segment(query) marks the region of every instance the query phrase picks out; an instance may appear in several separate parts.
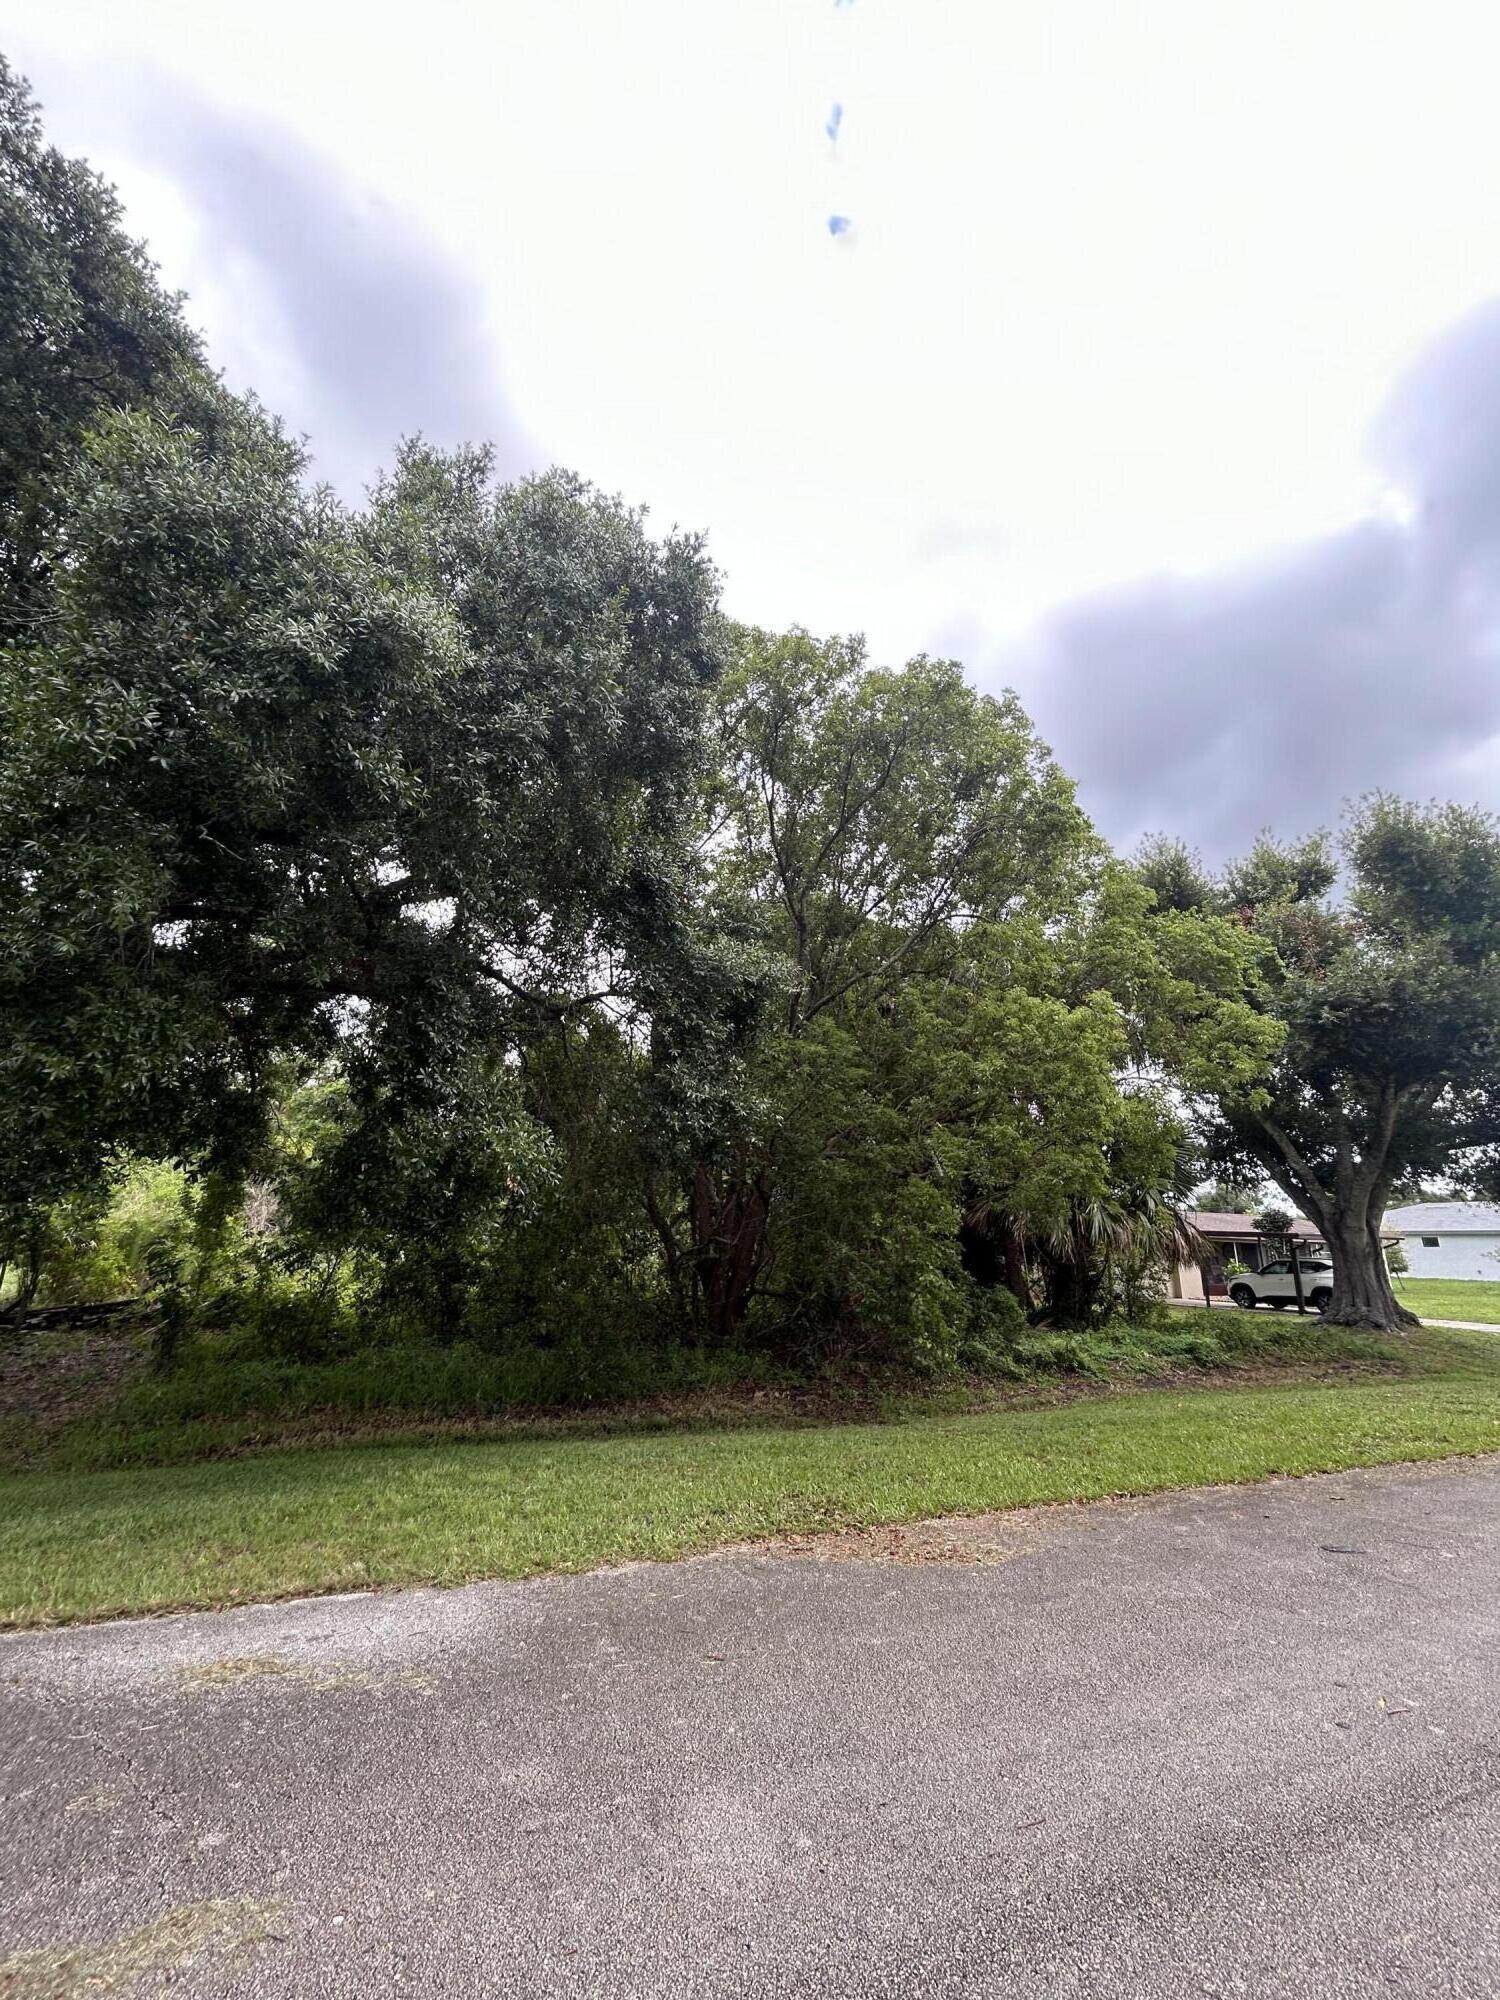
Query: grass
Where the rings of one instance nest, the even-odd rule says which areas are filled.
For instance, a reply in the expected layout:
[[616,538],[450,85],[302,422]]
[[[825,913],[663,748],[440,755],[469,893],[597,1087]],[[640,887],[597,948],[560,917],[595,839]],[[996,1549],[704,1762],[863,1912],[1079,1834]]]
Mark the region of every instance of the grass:
[[573,1357],[555,1352],[491,1353],[468,1345],[390,1344],[311,1361],[243,1354],[233,1341],[207,1336],[191,1343],[170,1375],[152,1372],[144,1335],[43,1333],[1,1369],[0,1470],[87,1470],[165,1464],[293,1447],[456,1437],[575,1434],[841,1420],[976,1409],[1117,1382],[1209,1371],[1240,1375],[1353,1366],[1406,1369],[1411,1357],[1404,1345],[1298,1318],[1265,1315],[1177,1316],[1157,1327],[1117,1327],[1091,1334],[1030,1333],[1013,1344],[996,1372],[948,1379],[843,1376],[810,1381],[771,1367],[762,1356],[684,1349]]
[[1393,1283],[1399,1300],[1420,1317],[1482,1322],[1500,1326],[1500,1280],[1457,1280],[1398,1278]]
[[[1006,1507],[1500,1450],[1500,1349],[1490,1336],[1427,1333],[1400,1343],[1365,1343],[1361,1377],[1249,1387],[1111,1391],[1057,1406],[957,1414],[906,1410],[899,1421],[763,1427],[293,1450],[193,1464],[15,1475],[0,1481],[0,1624],[29,1625],[354,1588],[575,1571],[622,1560],[675,1557],[747,1539]],[[1308,1340],[1312,1329],[1287,1330],[1286,1339]]]
[[287,1444],[440,1429],[469,1430],[486,1421],[513,1431],[514,1413],[611,1408],[648,1398],[673,1401],[777,1387],[782,1377],[760,1356],[683,1348],[606,1351],[527,1350],[488,1352],[467,1344],[388,1343],[314,1361],[244,1353],[234,1341],[211,1336],[187,1342],[172,1373],[160,1375],[150,1367],[151,1342],[147,1331],[116,1326],[102,1331],[46,1330],[0,1352],[0,1470],[93,1469],[111,1465],[161,1464]]

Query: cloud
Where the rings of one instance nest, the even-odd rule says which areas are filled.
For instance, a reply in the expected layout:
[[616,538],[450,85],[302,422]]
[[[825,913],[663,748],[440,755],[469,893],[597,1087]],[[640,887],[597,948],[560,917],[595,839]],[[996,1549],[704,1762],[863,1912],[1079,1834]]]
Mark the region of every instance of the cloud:
[[308,433],[317,468],[344,490],[358,490],[390,456],[398,436],[418,431],[442,446],[483,439],[494,445],[502,474],[528,470],[534,456],[500,387],[495,350],[486,335],[483,294],[450,256],[388,205],[371,201],[286,130],[236,121],[196,101],[160,127],[154,158],[173,173],[209,228],[217,257],[248,264],[266,287],[306,388],[302,408],[281,413]]
[[1026,643],[997,660],[998,677],[1015,681],[1105,833],[1126,846],[1151,829],[1178,831],[1215,858],[1243,847],[1264,824],[1288,832],[1334,821],[1345,798],[1378,788],[1500,805],[1500,301],[1487,305],[1435,340],[1400,380],[1371,432],[1372,457],[1393,486],[1391,511],[1246,565],[1206,576],[1159,577],[1064,605]]
[[205,330],[210,358],[237,390],[251,389],[308,441],[313,471],[355,502],[402,436],[420,432],[437,445],[490,441],[502,476],[517,476],[539,462],[505,391],[482,289],[445,246],[388,203],[375,198],[278,121],[214,103],[177,77],[147,66],[111,65],[105,90],[98,71],[53,55],[40,68],[47,124],[66,149],[104,155],[125,199],[127,227],[144,231],[169,283],[186,289],[188,318]]

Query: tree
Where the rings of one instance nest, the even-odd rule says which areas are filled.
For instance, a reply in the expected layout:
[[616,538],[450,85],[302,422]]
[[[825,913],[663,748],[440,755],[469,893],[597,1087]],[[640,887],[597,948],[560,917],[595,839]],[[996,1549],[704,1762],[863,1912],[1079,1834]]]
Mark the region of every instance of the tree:
[[[1211,1147],[1222,1171],[1268,1175],[1296,1208],[1315,1220],[1333,1255],[1333,1295],[1325,1316],[1336,1323],[1394,1330],[1417,1323],[1393,1295],[1381,1246],[1381,1220],[1394,1185],[1415,1178],[1459,1177],[1478,1183],[1500,1157],[1500,825],[1488,814],[1451,805],[1418,806],[1382,796],[1366,800],[1348,815],[1341,843],[1343,874],[1323,837],[1288,845],[1264,837],[1249,856],[1202,890],[1205,905],[1225,910],[1268,951],[1268,974],[1259,1005],[1285,1029],[1282,1049],[1263,1087],[1227,1085],[1202,1093],[1212,1113]],[[1153,856],[1146,874],[1160,873],[1160,856]]]
[[1213,1212],[1234,1215],[1252,1216],[1262,1191],[1257,1186],[1242,1185],[1221,1177],[1201,1197],[1201,1207]]
[[[21,830],[8,817],[19,809],[23,787],[14,766],[32,750],[21,737],[26,715],[11,699],[38,668],[35,647],[53,612],[53,586],[69,565],[65,518],[90,427],[116,410],[141,407],[153,395],[207,406],[217,393],[175,300],[160,289],[148,258],[123,233],[115,195],[84,163],[68,160],[44,143],[36,106],[23,80],[0,57],[0,687],[0,813],[8,818],[0,836],[12,835],[1,898],[34,867]],[[40,1081],[13,1043],[0,1060],[12,1073],[0,1079],[15,1092],[0,1103],[0,1258],[28,1274],[21,1290],[40,1282],[44,1245],[59,1240],[53,1220],[59,1201],[98,1203],[101,1150],[94,1147],[94,1186],[82,1190],[79,1131],[42,1113],[37,1097]],[[23,960],[0,968],[0,1010],[27,977]],[[7,955],[18,941],[7,933],[1,941]]]
[[61,493],[80,442],[90,425],[109,410],[137,405],[170,385],[207,392],[198,343],[181,318],[177,300],[162,291],[149,260],[120,227],[120,207],[111,189],[83,163],[66,159],[43,141],[38,111],[27,87],[0,55],[0,644],[22,630],[44,604],[61,528]]
[[[700,1316],[716,1338],[731,1339],[753,1317],[776,1338],[943,1362],[997,1287],[1086,1324],[1119,1304],[1125,1269],[1167,1249],[1180,1196],[1180,1127],[1161,1074],[1253,1078],[1278,1032],[1241,999],[1259,954],[1236,926],[1195,912],[1146,932],[1151,895],[1103,850],[1013,697],[980,697],[953,664],[919,659],[898,670],[869,669],[857,644],[746,631],[720,694],[721,755],[704,817],[716,919],[776,957],[780,993],[748,1074],[745,1116],[724,1121],[718,1146],[699,1155],[685,1190],[659,1186],[656,1208],[668,1268],[691,1273]],[[1032,1268],[1043,1270],[1043,1300],[1032,1298]]]
[[768,1310],[799,1326],[925,1324],[914,1344],[939,1349],[954,1308],[962,1166],[954,1151],[962,1089],[947,1061],[972,1021],[983,942],[1003,929],[1017,954],[1075,896],[1092,838],[1065,780],[1040,747],[1014,698],[977,695],[955,663],[916,659],[900,670],[867,669],[859,644],[745,630],[736,635],[736,659],[719,692],[717,770],[705,802],[703,848],[712,872],[711,910],[723,933],[751,942],[779,966],[776,999],[750,1075],[744,1115],[727,1121],[717,1144],[699,1153],[685,1187],[662,1183],[653,1199],[668,1267],[690,1273],[699,1316],[715,1338],[730,1340],[775,1279]]
[[1202,1243],[1184,1211],[1192,1177],[1183,1151],[1180,1126],[1161,1097],[1121,1092],[1100,1149],[1099,1192],[1071,1197],[1060,1214],[1033,1233],[1033,1246],[1042,1272],[1046,1318],[1061,1328],[1087,1328],[1139,1310],[1153,1281],[1166,1266],[1192,1260],[1202,1253]]
[[756,1008],[756,964],[701,929],[690,832],[703,763],[705,707],[724,660],[714,573],[694,536],[651,537],[642,517],[565,474],[497,488],[484,450],[443,455],[413,444],[360,515],[305,486],[302,455],[267,415],[219,386],[98,177],[46,147],[24,85],[0,67],[0,776],[0,1258],[27,1259],[57,1201],[101,1181],[118,1151],[181,1159],[208,1176],[252,1172],[285,1075],[343,1070],[337,1129],[300,1213],[363,1235],[392,1266],[414,1267],[439,1232],[456,1245],[526,1200],[556,1168],[552,1138],[521,1088],[527,1050],[593,1017],[654,1053],[653,1127],[661,1142],[696,1143],[735,1078],[735,1039]]
[[[224,399],[200,423],[150,406],[105,416],[87,437],[63,514],[68,558],[52,582],[48,611],[6,655],[0,674],[0,1022],[0,1105],[12,1202],[51,1201],[121,1148],[244,1172],[263,1131],[270,1081],[288,1057],[311,1068],[337,1054],[351,1076],[348,1143],[328,1154],[350,1218],[382,1207],[428,1240],[461,1188],[475,1213],[523,1192],[546,1152],[517,1097],[514,1052],[562,1017],[600,1007],[669,1024],[709,990],[721,967],[688,936],[687,835],[701,758],[703,708],[720,665],[714,575],[691,537],[652,541],[640,518],[565,475],[496,489],[484,455],[410,451],[362,519],[303,487],[299,454],[259,412]],[[713,1038],[682,1032],[680,1070]]]
[[1291,1211],[1275,1205],[1267,1205],[1253,1217],[1256,1233],[1278,1247],[1278,1255],[1290,1255],[1293,1229],[1295,1219]]
[[[1069,1010],[1046,1031],[1052,1054],[1073,1053],[1067,1076],[1059,1062],[1019,1070],[1014,1080],[1027,1114],[1014,1131],[1010,1160],[987,1159],[981,1183],[985,1228],[1012,1285],[1027,1306],[1039,1303],[1055,1324],[1090,1325],[1138,1300],[1150,1271],[1201,1252],[1184,1210],[1198,1166],[1186,1146],[1179,1099],[1229,1077],[1248,1089],[1263,1072],[1280,1034],[1251,1004],[1259,979],[1260,951],[1239,927],[1203,909],[1175,909],[1152,918],[1153,896],[1136,875],[1100,851],[1080,892],[1032,950],[1027,968],[999,967],[994,985],[1008,994],[1024,975]],[[1106,1029],[1082,1064],[1060,1021],[1082,1018],[1084,1009]],[[1041,1301],[1033,1300],[1027,1273],[1034,1268],[1041,1284]]]

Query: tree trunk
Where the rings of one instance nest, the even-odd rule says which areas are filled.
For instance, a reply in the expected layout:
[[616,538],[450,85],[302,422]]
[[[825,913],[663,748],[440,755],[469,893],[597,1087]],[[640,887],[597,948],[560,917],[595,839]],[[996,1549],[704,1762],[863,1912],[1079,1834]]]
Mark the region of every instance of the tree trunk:
[[1023,1243],[1018,1231],[1012,1226],[1006,1225],[1003,1232],[1004,1256],[1006,1283],[1026,1313],[1032,1312],[1033,1304]]
[[23,1319],[33,1303],[39,1290],[44,1263],[43,1249],[39,1240],[35,1236],[27,1245],[23,1261],[18,1264],[18,1289],[10,1309],[17,1320]]
[[1060,1331],[1087,1331],[1096,1322],[1101,1284],[1098,1272],[1087,1259],[1075,1255],[1062,1258],[1046,1257],[1045,1264],[1048,1322]]
[[732,1178],[720,1186],[710,1171],[701,1165],[695,1170],[691,1206],[694,1268],[707,1327],[714,1338],[727,1344],[737,1336],[761,1275],[766,1256],[770,1190],[762,1175],[745,1184]]
[[646,1214],[657,1236],[661,1248],[664,1268],[675,1309],[680,1320],[685,1324],[690,1320],[690,1308],[683,1277],[683,1252],[673,1223],[661,1206],[648,1169],[642,1188],[642,1196]]
[[1338,1209],[1319,1218],[1333,1260],[1332,1297],[1322,1316],[1329,1323],[1388,1332],[1404,1332],[1422,1322],[1396,1299],[1392,1288],[1380,1239],[1380,1218]]
[[1330,1125],[1337,1139],[1338,1167],[1329,1184],[1319,1179],[1284,1132],[1266,1116],[1258,1115],[1259,1143],[1252,1148],[1274,1180],[1298,1208],[1315,1219],[1328,1246],[1333,1264],[1331,1295],[1322,1315],[1329,1323],[1386,1332],[1403,1332],[1422,1323],[1394,1297],[1379,1230],[1396,1165],[1391,1159],[1390,1142],[1402,1097],[1393,1080],[1384,1091],[1384,1122],[1375,1145],[1358,1159],[1344,1114],[1330,1108]]
[[1024,1312],[1031,1312],[1032,1300],[1023,1241],[1012,1219],[1003,1212],[972,1202],[967,1205],[960,1223],[959,1244],[962,1264],[969,1277],[982,1288],[1003,1285],[1015,1295]]
[[985,1214],[983,1221],[973,1221],[966,1215],[960,1220],[959,1239],[960,1258],[965,1272],[977,1285],[990,1288],[1003,1281],[1004,1266],[997,1223],[991,1214]]

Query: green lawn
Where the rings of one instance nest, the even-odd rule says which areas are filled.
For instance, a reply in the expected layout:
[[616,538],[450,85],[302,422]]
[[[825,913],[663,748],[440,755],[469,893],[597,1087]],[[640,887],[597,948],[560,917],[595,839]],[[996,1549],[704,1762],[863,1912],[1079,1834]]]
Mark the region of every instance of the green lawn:
[[1481,1322],[1500,1326],[1500,1280],[1454,1280],[1399,1278],[1394,1281],[1394,1288],[1400,1301],[1420,1317]]
[[1401,1376],[1228,1389],[1118,1391],[1055,1407],[907,1417],[898,1422],[290,1451],[205,1463],[85,1472],[18,1474],[0,1481],[0,1624],[24,1625],[351,1588],[580,1570],[615,1560],[676,1557],[745,1538],[1396,1461],[1500,1450],[1500,1345],[1487,1335],[1423,1334],[1404,1345]]

